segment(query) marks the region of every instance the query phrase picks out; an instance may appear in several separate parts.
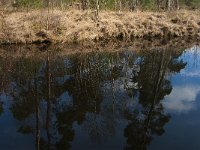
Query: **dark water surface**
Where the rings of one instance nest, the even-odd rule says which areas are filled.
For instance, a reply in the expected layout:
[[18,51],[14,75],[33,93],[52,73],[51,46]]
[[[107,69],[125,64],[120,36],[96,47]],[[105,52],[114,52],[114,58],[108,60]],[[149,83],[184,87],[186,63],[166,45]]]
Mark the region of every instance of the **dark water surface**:
[[126,50],[115,52],[92,52],[85,54],[80,54],[58,55],[59,52],[44,51],[29,57],[21,52],[8,52],[0,56],[0,150],[41,150],[52,149],[65,150],[69,149],[74,150],[168,150],[200,150],[200,52],[198,46],[184,50],[180,49],[176,50],[166,49],[148,51],[144,50],[138,52]]

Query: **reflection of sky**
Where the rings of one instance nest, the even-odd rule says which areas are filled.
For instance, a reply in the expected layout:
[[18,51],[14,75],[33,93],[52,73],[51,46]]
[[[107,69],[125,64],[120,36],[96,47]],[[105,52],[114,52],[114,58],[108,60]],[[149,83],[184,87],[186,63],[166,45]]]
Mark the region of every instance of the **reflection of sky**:
[[185,69],[181,70],[180,74],[175,74],[177,75],[172,76],[171,81],[172,81],[173,89],[170,95],[166,96],[164,102],[163,100],[163,104],[164,106],[166,111],[172,113],[187,113],[192,110],[194,110],[197,106],[198,94],[200,94],[200,60],[199,62],[200,55],[199,48],[193,48],[189,50],[188,50],[179,58],[185,60],[183,61],[188,63]]
[[[12,114],[9,110],[9,104],[12,100],[13,99],[9,96],[5,95],[5,93],[0,93],[0,102],[3,102],[4,108],[4,113],[1,115],[0,120],[0,141],[1,150],[12,150],[17,149],[24,150],[28,149],[30,150],[34,150],[34,144],[32,141],[32,136],[30,135],[24,135],[19,133],[18,131],[19,125],[17,121],[14,118]],[[13,142],[10,141],[15,141]],[[17,148],[16,146],[17,144]]]
[[182,112],[187,112],[195,108],[195,103],[197,96],[200,91],[200,86],[192,85],[188,85],[184,86],[175,86],[173,89],[172,93],[168,96],[167,96],[165,101],[163,103],[165,107],[168,111],[173,111],[181,113]]
[[184,59],[183,60],[188,63],[185,69],[181,70],[180,74],[176,74],[171,77],[171,81],[173,89],[170,95],[166,96],[163,102],[164,108],[165,106],[165,111],[171,115],[170,121],[165,127],[165,134],[158,138],[154,138],[148,150],[187,150],[199,150],[200,148],[199,137],[200,139],[200,122],[199,118],[200,110],[200,48],[195,55],[195,49],[190,49],[192,50],[187,51],[182,55],[180,59]]

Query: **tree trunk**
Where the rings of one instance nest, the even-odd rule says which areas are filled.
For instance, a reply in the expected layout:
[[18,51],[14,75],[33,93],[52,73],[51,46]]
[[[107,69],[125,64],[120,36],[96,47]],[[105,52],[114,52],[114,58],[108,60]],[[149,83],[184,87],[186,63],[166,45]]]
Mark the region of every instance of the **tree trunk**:
[[122,4],[121,0],[119,0],[119,12],[121,12],[122,8]]
[[99,0],[96,0],[96,20],[98,20],[99,12],[99,6],[100,8],[99,4]]
[[160,0],[156,0],[157,8],[158,12],[160,9]]
[[171,0],[167,0],[166,5],[167,10],[170,11],[171,9]]
[[175,0],[175,6],[178,11],[179,8],[179,0]]

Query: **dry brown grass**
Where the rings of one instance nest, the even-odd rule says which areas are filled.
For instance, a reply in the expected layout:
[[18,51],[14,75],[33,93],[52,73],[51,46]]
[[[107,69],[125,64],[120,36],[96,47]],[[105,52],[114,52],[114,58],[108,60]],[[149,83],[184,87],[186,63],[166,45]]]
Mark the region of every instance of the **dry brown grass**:
[[[165,12],[160,13],[150,12],[125,12],[119,13],[115,12],[105,11],[100,12],[98,23],[95,19],[95,15],[92,10],[84,11],[75,10],[71,10],[65,11],[56,10],[52,11],[48,14],[47,10],[35,10],[28,13],[20,12],[4,13],[0,20],[0,43],[28,43],[41,42],[48,39],[54,43],[70,43],[75,42],[79,43],[84,42],[95,42],[101,40],[119,39],[130,40],[136,38],[153,38],[170,37],[172,38],[177,37],[196,36],[200,36],[200,18],[199,11],[179,11],[167,13]],[[47,17],[49,22],[47,31]]]

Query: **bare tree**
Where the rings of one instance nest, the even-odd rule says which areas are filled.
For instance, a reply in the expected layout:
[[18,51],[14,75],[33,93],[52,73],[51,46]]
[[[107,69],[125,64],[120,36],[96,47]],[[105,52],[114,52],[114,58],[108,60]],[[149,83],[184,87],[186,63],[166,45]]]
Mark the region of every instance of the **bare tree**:
[[179,8],[179,0],[175,0],[175,6],[178,11]]
[[99,4],[99,0],[96,0],[96,20],[98,20],[99,14],[99,8],[100,8]]
[[171,0],[167,0],[166,3],[166,7],[169,12],[171,9]]
[[157,8],[158,12],[160,10],[161,2],[160,0],[156,0]]

